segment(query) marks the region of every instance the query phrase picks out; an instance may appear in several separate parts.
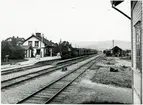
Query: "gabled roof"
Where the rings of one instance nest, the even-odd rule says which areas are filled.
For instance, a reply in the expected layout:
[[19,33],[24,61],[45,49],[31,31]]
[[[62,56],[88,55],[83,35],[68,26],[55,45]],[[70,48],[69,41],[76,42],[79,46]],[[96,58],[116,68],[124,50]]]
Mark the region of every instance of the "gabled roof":
[[51,42],[43,37],[39,37],[33,34],[34,35],[32,35],[23,42],[23,43],[30,39],[30,38],[34,37],[38,39],[38,40],[42,42],[47,46],[53,47],[53,46],[52,42]]
[[42,43],[44,43],[48,46],[53,46],[52,43],[51,41],[50,43],[50,41],[46,39],[41,37],[40,39],[44,42]]
[[116,48],[122,50],[120,47],[116,46],[111,49],[112,50]]

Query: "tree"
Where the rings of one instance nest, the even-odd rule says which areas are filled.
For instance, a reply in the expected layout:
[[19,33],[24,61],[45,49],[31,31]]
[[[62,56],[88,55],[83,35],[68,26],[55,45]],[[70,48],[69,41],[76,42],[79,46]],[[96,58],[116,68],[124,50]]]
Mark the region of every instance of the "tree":
[[15,47],[17,46],[17,40],[13,35],[11,42],[12,46]]
[[1,52],[1,58],[3,62],[5,60],[5,56],[8,55],[10,55],[12,52],[13,47],[11,43],[7,41],[2,41],[1,46],[1,50],[2,54]]
[[5,61],[6,55],[9,55],[9,58],[12,59],[23,59],[25,54],[24,53],[24,49],[22,47],[18,46],[17,47],[16,41],[14,38],[11,42],[7,41],[2,41],[1,44],[1,53],[2,51],[1,56],[1,60],[4,61]]

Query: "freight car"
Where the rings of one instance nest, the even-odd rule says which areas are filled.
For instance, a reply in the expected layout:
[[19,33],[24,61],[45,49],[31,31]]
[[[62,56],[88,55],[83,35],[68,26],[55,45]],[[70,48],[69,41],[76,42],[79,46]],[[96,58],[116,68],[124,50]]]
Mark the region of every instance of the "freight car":
[[78,48],[73,48],[69,49],[65,50],[66,49],[62,50],[61,51],[61,57],[62,59],[66,59],[80,56],[87,55],[96,54],[97,52],[97,51],[92,49]]

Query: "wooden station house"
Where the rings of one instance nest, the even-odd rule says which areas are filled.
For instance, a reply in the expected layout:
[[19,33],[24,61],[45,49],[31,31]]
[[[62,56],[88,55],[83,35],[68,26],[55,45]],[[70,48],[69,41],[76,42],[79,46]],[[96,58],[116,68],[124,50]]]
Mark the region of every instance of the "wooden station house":
[[24,41],[22,46],[25,50],[25,56],[26,58],[35,57],[36,55],[40,55],[42,57],[48,56],[52,56],[52,48],[54,47],[54,43],[50,41],[45,38],[43,38],[45,37],[40,34],[42,33],[35,33],[35,35],[33,34],[28,38]]

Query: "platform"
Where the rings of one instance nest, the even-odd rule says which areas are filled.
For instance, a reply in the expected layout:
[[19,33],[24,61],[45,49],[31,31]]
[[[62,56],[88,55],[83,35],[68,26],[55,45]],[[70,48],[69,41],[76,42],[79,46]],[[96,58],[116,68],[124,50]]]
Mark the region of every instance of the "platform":
[[7,64],[9,65],[1,65],[1,71],[10,69],[14,69],[22,67],[31,66],[29,65],[34,65],[34,64],[42,61],[46,61],[58,59],[62,59],[61,58],[60,56],[55,56],[51,57],[44,57],[39,59],[35,58],[25,58],[29,60],[28,61],[20,62],[17,63],[13,65]]

